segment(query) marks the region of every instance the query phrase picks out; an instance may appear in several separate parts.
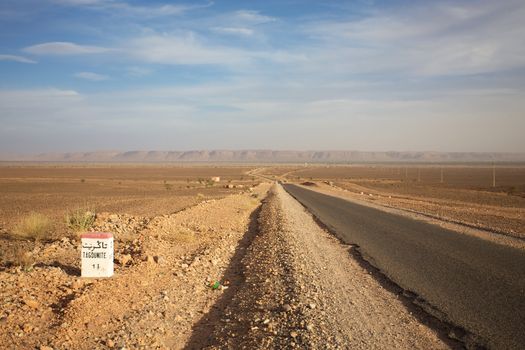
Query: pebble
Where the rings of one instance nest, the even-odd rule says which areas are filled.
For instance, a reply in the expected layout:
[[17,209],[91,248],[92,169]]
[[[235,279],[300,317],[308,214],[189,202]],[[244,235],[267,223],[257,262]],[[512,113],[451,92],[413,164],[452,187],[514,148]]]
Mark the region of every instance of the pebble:
[[40,304],[36,301],[32,299],[26,299],[24,300],[25,304],[34,309],[35,309],[39,308]]
[[119,261],[123,267],[124,266],[128,264],[128,263],[132,261],[132,259],[131,255],[127,254],[123,255],[119,258]]

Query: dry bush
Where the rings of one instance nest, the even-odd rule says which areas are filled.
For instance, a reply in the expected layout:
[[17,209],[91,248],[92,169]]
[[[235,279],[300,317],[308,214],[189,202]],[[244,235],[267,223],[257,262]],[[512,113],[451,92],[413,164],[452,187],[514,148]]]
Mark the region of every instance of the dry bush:
[[67,227],[74,232],[81,232],[86,231],[94,224],[96,216],[95,212],[91,210],[87,209],[76,209],[78,210],[71,211],[66,214],[65,219]]
[[172,232],[168,233],[164,233],[160,238],[168,242],[175,243],[193,243],[195,242],[197,238],[195,232],[187,228],[181,227],[176,230]]
[[32,254],[24,249],[23,247],[15,247],[15,249],[12,260],[13,260],[13,265],[22,267],[23,270],[27,271],[31,270],[35,262],[35,260]]
[[14,233],[22,237],[30,239],[37,241],[49,238],[53,228],[53,224],[51,220],[43,214],[32,212],[25,217],[21,219],[19,223],[14,227]]

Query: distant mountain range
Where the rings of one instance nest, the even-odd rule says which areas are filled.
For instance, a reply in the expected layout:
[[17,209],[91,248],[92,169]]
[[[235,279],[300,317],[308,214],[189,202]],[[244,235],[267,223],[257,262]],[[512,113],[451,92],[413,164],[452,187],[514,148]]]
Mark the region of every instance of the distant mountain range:
[[298,151],[264,150],[199,150],[194,151],[130,151],[126,152],[110,151],[63,153],[46,153],[31,155],[0,154],[0,161],[62,162],[112,162],[123,163],[127,162],[140,163],[171,162],[207,162],[211,163],[218,162],[243,163],[348,163],[371,162],[500,162],[525,162],[525,153],[494,153],[472,152],[398,152],[394,151],[384,152],[349,151]]

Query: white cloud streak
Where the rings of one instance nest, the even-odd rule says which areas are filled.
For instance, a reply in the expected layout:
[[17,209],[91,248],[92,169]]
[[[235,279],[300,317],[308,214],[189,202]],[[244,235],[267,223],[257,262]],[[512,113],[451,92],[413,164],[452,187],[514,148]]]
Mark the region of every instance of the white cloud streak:
[[74,43],[68,42],[48,42],[44,43],[35,45],[24,48],[23,51],[31,54],[40,55],[74,55],[95,54],[106,53],[112,50],[107,48],[98,46],[80,45]]
[[127,2],[110,0],[53,0],[54,3],[67,6],[80,6],[95,10],[108,12],[109,14],[114,15],[140,16],[144,18],[149,18],[166,16],[181,15],[188,11],[212,6],[214,2],[203,3],[205,4],[193,4],[189,5],[183,4],[175,5],[169,4],[165,4],[149,6],[141,6],[133,5]]
[[152,73],[153,70],[150,68],[145,67],[131,66],[132,67],[127,67],[126,70],[128,75],[134,77],[141,77],[146,76]]
[[105,54],[116,57],[120,60],[124,59],[146,63],[174,65],[221,65],[230,66],[250,64],[260,60],[281,63],[289,63],[307,60],[306,56],[283,50],[268,49],[264,50],[256,50],[216,44],[192,32],[187,32],[174,35],[166,34],[162,35],[154,33],[153,34],[130,39],[120,47],[112,48],[84,45],[68,42],[53,42],[38,44],[24,48],[23,51],[34,55],[63,56]]
[[234,20],[254,25],[258,24],[262,24],[266,23],[275,22],[277,19],[274,17],[263,15],[260,12],[251,10],[239,10],[234,13],[231,20]]
[[306,60],[304,55],[295,54],[284,50],[274,50],[270,49],[265,51],[251,50],[237,47],[217,45],[191,32],[182,34],[176,35],[160,35],[156,34],[137,38],[130,41],[127,47],[120,48],[118,52],[125,52],[131,57],[143,62],[176,65],[201,65],[206,64],[230,66],[231,67],[235,66],[239,69],[244,66],[262,60],[279,63],[288,63]]
[[0,54],[0,61],[12,61],[22,63],[31,64],[35,64],[38,62],[36,61],[22,56],[14,55],[10,55]]
[[130,55],[143,62],[167,64],[215,64],[228,65],[246,63],[247,61],[246,53],[238,49],[210,44],[203,44],[192,32],[187,34],[175,36],[161,35],[154,35],[137,38],[132,40],[124,50]]
[[254,30],[249,28],[241,27],[213,27],[212,30],[219,33],[226,34],[242,36],[251,36],[254,34]]
[[92,72],[79,72],[74,74],[74,77],[86,80],[93,81],[102,81],[107,80],[110,78],[109,77],[105,75],[99,74]]

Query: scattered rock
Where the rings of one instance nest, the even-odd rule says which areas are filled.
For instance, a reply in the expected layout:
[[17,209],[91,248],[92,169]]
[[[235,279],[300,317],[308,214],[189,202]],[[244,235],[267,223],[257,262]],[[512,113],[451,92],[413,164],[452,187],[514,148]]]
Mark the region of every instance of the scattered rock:
[[166,261],[162,256],[155,256],[154,259],[156,263],[160,265],[164,265]]
[[129,263],[131,263],[133,259],[132,258],[130,254],[124,254],[119,257],[118,260],[121,265],[121,266],[125,266]]
[[34,309],[38,309],[40,305],[36,300],[32,299],[25,299],[24,302],[25,304]]
[[24,324],[22,328],[23,332],[27,334],[27,333],[31,333],[32,332],[34,328],[31,324],[27,323],[25,324]]

